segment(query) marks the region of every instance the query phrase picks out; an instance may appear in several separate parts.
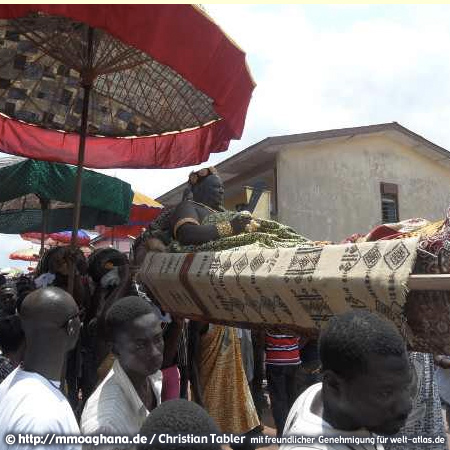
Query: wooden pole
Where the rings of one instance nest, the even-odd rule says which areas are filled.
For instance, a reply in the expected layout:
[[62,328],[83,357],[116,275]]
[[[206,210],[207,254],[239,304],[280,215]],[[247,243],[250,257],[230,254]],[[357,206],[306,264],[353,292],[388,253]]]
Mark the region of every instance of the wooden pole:
[[450,291],[450,274],[411,274],[407,284],[410,291],[437,290]]
[[42,259],[45,249],[45,237],[48,231],[48,208],[49,202],[47,199],[39,198],[41,206],[42,214],[41,240],[40,256]]
[[[79,147],[76,179],[73,220],[71,242],[71,248],[73,252],[73,260],[69,269],[68,291],[72,296],[74,292],[75,264],[75,252],[77,244],[77,238],[80,221],[82,182],[83,169],[85,152],[89,107],[90,94],[93,80],[90,78],[92,74],[82,74],[83,90],[83,100],[81,122]],[[93,29],[89,26],[88,33],[88,41],[87,56],[88,64],[92,64],[93,40]]]

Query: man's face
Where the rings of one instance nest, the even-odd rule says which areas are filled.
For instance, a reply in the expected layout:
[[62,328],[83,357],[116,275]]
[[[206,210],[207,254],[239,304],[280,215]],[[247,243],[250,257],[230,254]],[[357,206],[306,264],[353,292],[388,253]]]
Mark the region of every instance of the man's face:
[[219,209],[223,206],[224,200],[224,189],[223,184],[220,178],[216,175],[210,175],[202,181],[198,191],[194,195],[194,200],[199,201],[215,209]]
[[368,371],[347,381],[343,381],[340,399],[341,403],[340,408],[361,428],[365,428],[374,433],[387,435],[396,434],[404,424],[412,407],[413,385],[413,374],[406,353],[404,356],[380,355],[374,354],[369,357]]
[[150,313],[133,320],[123,331],[117,335],[114,347],[121,365],[126,373],[145,377],[154,373],[161,368],[163,360],[163,350],[164,348],[163,337],[160,320],[152,313]]

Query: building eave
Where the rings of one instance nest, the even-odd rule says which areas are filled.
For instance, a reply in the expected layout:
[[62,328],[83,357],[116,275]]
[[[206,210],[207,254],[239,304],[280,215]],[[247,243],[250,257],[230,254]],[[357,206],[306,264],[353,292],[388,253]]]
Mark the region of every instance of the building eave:
[[[321,142],[343,138],[352,138],[358,136],[384,133],[389,134],[391,138],[397,136],[408,140],[411,146],[428,157],[450,168],[450,152],[446,149],[437,145],[418,134],[395,122],[391,122],[365,126],[344,128],[288,135],[268,137],[250,146],[215,166],[226,184],[240,173],[256,168],[262,164],[276,161],[276,156],[287,144],[317,144]],[[175,198],[180,199],[187,183],[183,183],[157,198],[157,202],[173,204]]]

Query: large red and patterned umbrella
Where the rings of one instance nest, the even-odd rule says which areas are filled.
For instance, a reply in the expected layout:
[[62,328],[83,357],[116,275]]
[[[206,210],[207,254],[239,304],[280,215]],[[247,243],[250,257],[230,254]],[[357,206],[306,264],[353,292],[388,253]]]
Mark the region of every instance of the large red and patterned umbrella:
[[27,5],[6,5],[0,5],[0,121],[0,149],[5,152],[37,159],[78,164],[73,231],[73,245],[79,227],[82,169],[84,165],[91,167],[173,168],[197,164],[208,159],[210,153],[226,150],[231,139],[239,139],[242,133],[247,109],[254,85],[245,61],[245,55],[200,8],[189,5],[79,5],[75,4]]
[[[96,168],[130,167],[135,168],[169,168],[193,165],[207,160],[210,153],[227,150],[230,139],[240,138],[254,85],[245,61],[245,55],[199,7],[188,5],[0,5],[0,111],[6,116],[0,116],[0,150],[32,158],[77,164],[79,160],[79,133],[86,134],[86,148],[83,161],[86,166]],[[87,120],[83,131],[83,118]]]
[[3,151],[28,157],[100,168],[123,167],[167,168],[193,165],[206,160],[210,153],[226,150],[230,140],[241,137],[247,108],[254,85],[245,61],[245,55],[201,9],[189,5],[0,5],[0,111],[6,116],[0,116],[0,147]]

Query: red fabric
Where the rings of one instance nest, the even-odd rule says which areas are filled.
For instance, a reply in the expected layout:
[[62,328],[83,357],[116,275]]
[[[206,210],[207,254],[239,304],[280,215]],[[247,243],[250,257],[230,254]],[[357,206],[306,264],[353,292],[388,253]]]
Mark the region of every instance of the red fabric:
[[147,226],[149,222],[157,218],[163,209],[159,208],[150,208],[144,205],[132,205],[130,212],[130,216],[129,218],[128,225],[142,225]]
[[134,226],[125,225],[119,226],[111,228],[107,227],[96,227],[101,233],[102,237],[106,239],[124,239],[130,236],[135,237],[139,236],[145,228],[145,226],[138,225]]
[[162,386],[161,401],[164,402],[169,400],[174,399],[180,398],[180,374],[177,366],[175,365],[164,369],[161,369],[162,373]]
[[367,241],[387,240],[396,238],[397,237],[402,235],[404,233],[400,233],[396,230],[385,225],[381,225],[376,227],[367,235],[366,240]]
[[9,259],[14,260],[37,262],[39,261],[39,255],[35,254],[31,251],[16,251],[18,252],[14,252],[9,255]]
[[104,238],[126,238],[129,236],[138,237],[144,228],[145,229],[152,220],[156,219],[162,210],[161,208],[152,208],[142,205],[132,205],[130,212],[130,216],[128,224],[114,227],[103,227],[100,232]]
[[266,333],[265,338],[265,346],[266,364],[282,365],[299,364],[300,362],[299,337],[287,335],[277,335]]
[[[171,168],[198,164],[207,160],[211,152],[220,152],[227,149],[230,139],[239,139],[242,134],[247,110],[254,84],[246,65],[244,52],[234,45],[218,27],[197,8],[190,5],[118,5],[79,5],[75,4],[31,5],[6,5],[0,5],[0,18],[6,19],[24,16],[31,12],[40,11],[50,14],[66,16],[104,30],[126,43],[136,47],[145,52],[161,63],[168,65],[213,99],[215,110],[224,119],[195,130],[169,135],[131,139],[87,137],[85,165],[92,168],[122,167]],[[77,164],[78,135],[47,130],[0,116],[0,148],[5,152],[38,159]]]
[[[45,235],[44,240],[45,241],[49,240],[54,241],[53,244],[58,243],[62,243],[69,244],[71,241],[71,231],[66,232],[59,232],[47,234]],[[20,236],[25,240],[31,241],[40,244],[41,240],[41,232],[29,232],[27,233],[22,233]],[[77,237],[76,244],[80,246],[88,246],[90,243],[90,237],[87,235],[80,235],[80,232]]]

